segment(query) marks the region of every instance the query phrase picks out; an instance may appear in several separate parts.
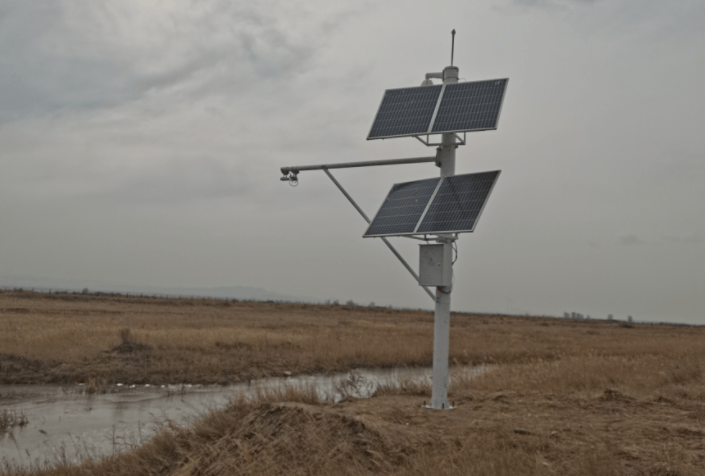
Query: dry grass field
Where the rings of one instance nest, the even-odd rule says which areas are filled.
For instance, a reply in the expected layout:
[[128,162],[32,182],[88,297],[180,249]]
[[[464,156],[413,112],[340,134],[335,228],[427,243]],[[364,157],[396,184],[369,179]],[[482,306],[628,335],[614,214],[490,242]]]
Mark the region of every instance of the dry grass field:
[[[41,473],[53,475],[270,475],[392,474],[397,475],[631,475],[692,476],[705,474],[705,329],[652,325],[625,326],[615,322],[562,320],[550,318],[452,314],[451,359],[454,364],[495,364],[491,370],[473,379],[457,379],[449,390],[455,409],[439,412],[422,408],[431,395],[428,388],[414,384],[381,390],[372,399],[334,403],[318,402],[312,392],[279,391],[248,400],[238,400],[185,428],[167,427],[146,444],[130,452],[76,466],[61,465]],[[192,383],[233,382],[285,373],[341,371],[356,367],[431,365],[433,318],[428,312],[339,306],[139,298],[0,292],[0,383],[94,382],[98,388],[114,383]]]

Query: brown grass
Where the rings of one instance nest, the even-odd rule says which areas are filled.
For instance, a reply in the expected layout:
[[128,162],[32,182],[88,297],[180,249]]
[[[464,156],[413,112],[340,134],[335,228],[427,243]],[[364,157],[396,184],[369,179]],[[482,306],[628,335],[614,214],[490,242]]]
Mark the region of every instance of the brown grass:
[[[21,292],[0,292],[0,383],[86,383],[91,379],[97,382],[128,384],[233,383],[291,372],[295,374],[321,372],[346,371],[357,367],[426,366],[431,364],[433,317],[430,312],[347,306],[121,297]],[[617,323],[601,321],[570,321],[548,318],[452,314],[451,363],[464,365],[548,362],[574,357],[595,356],[633,359],[641,355],[652,357],[690,355],[701,346],[703,330],[699,328],[677,328],[666,326],[648,326],[620,327]]]
[[[230,383],[283,374],[343,371],[356,367],[430,364],[431,343],[427,340],[431,315],[423,312],[407,312],[382,308],[371,311],[359,307],[221,301],[215,300],[180,300],[5,292],[0,292],[0,383],[72,383],[104,380],[114,383]],[[410,339],[412,346],[401,345],[400,338]],[[406,325],[403,334],[399,334],[399,324],[403,321]]]
[[[236,401],[185,428],[168,426],[146,444],[126,453],[73,466],[64,463],[41,474],[54,475],[271,475],[387,474],[400,475],[562,475],[575,476],[650,475],[691,476],[705,474],[705,330],[698,328],[635,325],[630,328],[607,322],[475,315],[452,315],[451,360],[458,364],[494,364],[489,372],[475,378],[455,378],[449,391],[454,410],[437,412],[422,408],[430,396],[428,386],[408,381],[399,388],[385,388],[369,400],[348,399],[338,404],[318,402],[314,389],[283,389]],[[40,380],[56,374],[77,379],[100,378],[105,369],[127,367],[137,359],[147,370],[124,373],[157,384],[173,374],[193,383],[203,371],[211,382],[244,379],[252,375],[279,375],[285,371],[344,370],[352,367],[427,364],[431,357],[432,317],[429,313],[348,307],[263,303],[232,303],[83,297],[74,301],[4,294],[0,300],[0,342],[4,357],[2,379],[22,374]],[[32,330],[46,329],[48,336],[68,327],[74,331],[59,337],[33,340]],[[68,334],[85,336],[86,347],[66,351]],[[81,374],[76,368],[87,359],[100,361]],[[121,353],[114,350],[123,344],[132,350]],[[220,359],[221,364],[205,365],[209,358]]]

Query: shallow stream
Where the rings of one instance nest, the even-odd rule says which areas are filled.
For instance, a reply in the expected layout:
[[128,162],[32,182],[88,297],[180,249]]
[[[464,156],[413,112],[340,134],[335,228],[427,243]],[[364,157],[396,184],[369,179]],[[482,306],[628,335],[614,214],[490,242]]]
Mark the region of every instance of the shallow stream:
[[[27,425],[0,431],[0,470],[50,466],[66,462],[76,462],[87,457],[100,457],[133,448],[151,437],[157,427],[168,421],[184,424],[215,409],[224,407],[229,401],[238,396],[254,395],[258,391],[286,386],[314,388],[323,399],[336,402],[346,390],[358,398],[370,397],[381,384],[391,385],[408,380],[430,380],[431,369],[356,370],[352,373],[274,378],[227,386],[202,386],[198,385],[154,386],[118,385],[107,394],[87,394],[81,385],[68,387],[54,386],[20,385],[0,386],[0,411],[25,415]],[[464,373],[479,374],[484,368],[464,369]]]

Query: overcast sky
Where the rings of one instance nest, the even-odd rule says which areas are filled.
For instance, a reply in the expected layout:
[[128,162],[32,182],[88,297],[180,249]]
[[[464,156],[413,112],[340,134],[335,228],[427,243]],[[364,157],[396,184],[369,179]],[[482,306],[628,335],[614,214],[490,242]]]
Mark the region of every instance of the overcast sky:
[[[161,286],[254,286],[285,294],[430,309],[434,305],[380,240],[361,238],[367,225],[322,172],[302,172],[296,189],[279,180],[281,166],[434,155],[434,151],[411,138],[365,141],[384,89],[420,85],[426,72],[441,71],[450,61],[450,30],[456,28],[455,62],[464,81],[510,77],[498,130],[469,134],[467,145],[457,150],[457,173],[503,170],[475,233],[462,235],[455,270],[453,310],[562,315],[565,310],[603,317],[705,323],[705,2],[646,0],[357,1],[105,0],[0,1],[0,274],[19,274],[57,278]],[[334,171],[336,176],[369,215],[374,215],[393,183],[438,176],[435,165],[423,164]],[[418,265],[418,245],[410,240],[396,239],[412,267]]]

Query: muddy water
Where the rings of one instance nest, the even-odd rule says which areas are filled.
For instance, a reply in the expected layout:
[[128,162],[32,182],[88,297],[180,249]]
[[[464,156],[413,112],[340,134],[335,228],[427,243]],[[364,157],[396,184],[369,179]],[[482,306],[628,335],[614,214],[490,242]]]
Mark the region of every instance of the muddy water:
[[[352,391],[354,397],[365,398],[371,395],[380,384],[390,384],[410,379],[430,380],[431,369],[392,369],[388,370],[360,370],[354,372],[355,385],[344,385],[351,380],[351,374],[321,375],[268,379],[247,384],[227,386],[119,386],[107,394],[86,394],[81,386],[68,387],[48,386],[0,386],[0,411],[21,412],[26,416],[29,424],[0,432],[0,470],[54,465],[64,462],[77,462],[87,457],[98,457],[113,454],[137,446],[151,437],[158,426],[168,421],[182,424],[225,405],[236,396],[252,394],[259,390],[287,386],[301,387],[312,386],[325,400],[334,401],[341,399],[340,389]],[[482,368],[462,370],[474,374],[482,372]]]

